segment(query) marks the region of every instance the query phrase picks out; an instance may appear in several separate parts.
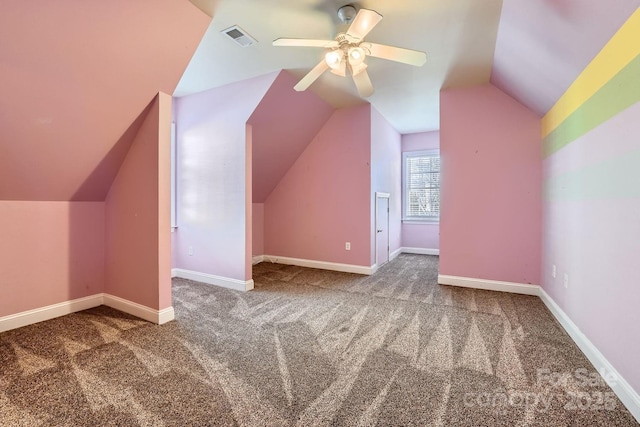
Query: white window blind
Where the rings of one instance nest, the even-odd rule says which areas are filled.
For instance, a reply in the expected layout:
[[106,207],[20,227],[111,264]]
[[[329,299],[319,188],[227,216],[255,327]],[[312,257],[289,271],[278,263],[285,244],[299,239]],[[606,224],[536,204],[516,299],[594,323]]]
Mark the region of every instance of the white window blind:
[[439,153],[435,152],[421,152],[419,153],[405,153],[405,219],[415,219],[438,220],[440,213],[440,160]]

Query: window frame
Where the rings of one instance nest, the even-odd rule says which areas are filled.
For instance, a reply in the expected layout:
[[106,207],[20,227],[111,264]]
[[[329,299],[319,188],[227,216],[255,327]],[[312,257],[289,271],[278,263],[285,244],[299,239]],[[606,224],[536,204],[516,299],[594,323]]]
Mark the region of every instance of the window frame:
[[[402,222],[409,223],[440,223],[440,214],[437,218],[432,217],[407,216],[408,200],[407,200],[409,193],[408,184],[409,180],[408,177],[409,173],[408,162],[409,158],[422,157],[440,157],[440,149],[426,149],[428,150],[408,151],[402,153]],[[440,169],[440,178],[442,172]],[[441,183],[439,188],[441,191]],[[440,195],[440,202],[441,200],[441,193]]]

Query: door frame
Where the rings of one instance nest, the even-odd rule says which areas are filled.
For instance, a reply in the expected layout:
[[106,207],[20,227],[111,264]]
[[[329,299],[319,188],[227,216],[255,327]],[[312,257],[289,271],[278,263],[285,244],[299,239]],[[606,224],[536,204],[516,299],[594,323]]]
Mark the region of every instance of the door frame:
[[381,266],[377,264],[378,262],[378,256],[379,252],[377,236],[378,224],[378,211],[379,199],[387,199],[387,203],[388,211],[386,228],[387,234],[387,241],[388,245],[386,251],[387,249],[387,262],[391,261],[390,260],[390,232],[389,228],[390,220],[390,193],[382,192],[375,192],[375,218],[374,225],[375,247],[375,264],[377,269]]

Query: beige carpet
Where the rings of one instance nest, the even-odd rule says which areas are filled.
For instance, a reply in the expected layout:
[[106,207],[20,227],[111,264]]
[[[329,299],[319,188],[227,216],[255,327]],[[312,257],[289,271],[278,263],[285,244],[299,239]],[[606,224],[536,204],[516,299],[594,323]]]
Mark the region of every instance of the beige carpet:
[[360,425],[471,426],[629,426],[638,425],[537,297],[437,286],[437,256],[402,255],[371,277],[263,263],[254,267],[255,291],[243,293],[174,278],[173,290],[176,321],[162,326],[151,325],[109,308],[101,307],[0,334],[0,426],[53,426],[194,426],[227,425],[266,426]]

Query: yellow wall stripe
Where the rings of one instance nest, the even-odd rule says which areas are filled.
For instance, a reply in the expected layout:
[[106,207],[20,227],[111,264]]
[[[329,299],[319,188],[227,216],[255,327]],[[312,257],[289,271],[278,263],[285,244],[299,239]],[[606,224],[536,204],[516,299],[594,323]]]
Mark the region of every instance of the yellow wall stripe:
[[543,157],[547,157],[628,108],[640,102],[640,54],[623,69],[549,134],[543,140]]
[[638,8],[607,44],[578,77],[550,110],[546,114],[542,119],[542,137],[544,138],[553,131],[604,85],[635,58],[640,52],[640,8]]

